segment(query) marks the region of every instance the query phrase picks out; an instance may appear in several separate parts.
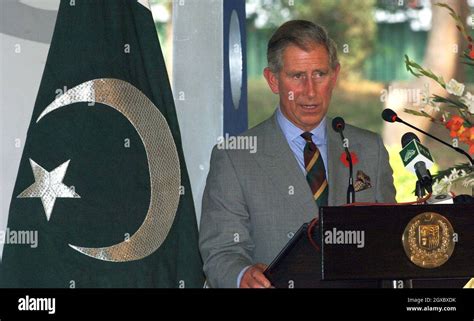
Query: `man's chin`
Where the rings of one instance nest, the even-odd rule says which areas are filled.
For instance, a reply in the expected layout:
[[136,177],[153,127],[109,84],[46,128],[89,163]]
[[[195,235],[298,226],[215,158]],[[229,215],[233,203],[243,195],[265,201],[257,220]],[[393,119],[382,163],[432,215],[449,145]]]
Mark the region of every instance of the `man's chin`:
[[306,130],[308,131],[313,129],[319,125],[322,119],[323,118],[318,115],[317,117],[302,117],[300,120],[300,122],[305,129]]

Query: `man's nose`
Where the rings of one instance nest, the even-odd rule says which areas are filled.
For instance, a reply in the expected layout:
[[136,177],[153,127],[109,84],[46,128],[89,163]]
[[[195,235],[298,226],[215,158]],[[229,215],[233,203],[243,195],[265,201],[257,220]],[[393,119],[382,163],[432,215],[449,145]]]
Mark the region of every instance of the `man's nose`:
[[316,86],[314,83],[312,78],[310,77],[306,80],[305,87],[305,92],[306,96],[310,97],[314,97],[316,94]]

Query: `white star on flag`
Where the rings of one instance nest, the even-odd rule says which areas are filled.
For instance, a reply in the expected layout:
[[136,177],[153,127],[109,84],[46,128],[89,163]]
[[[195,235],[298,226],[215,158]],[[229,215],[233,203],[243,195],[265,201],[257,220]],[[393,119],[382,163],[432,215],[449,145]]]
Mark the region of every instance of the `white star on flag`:
[[80,196],[62,182],[68,167],[70,160],[65,162],[50,172],[46,170],[31,159],[30,162],[35,179],[35,183],[34,183],[17,196],[17,198],[41,198],[42,203],[46,214],[47,219],[49,222],[56,198],[80,198]]

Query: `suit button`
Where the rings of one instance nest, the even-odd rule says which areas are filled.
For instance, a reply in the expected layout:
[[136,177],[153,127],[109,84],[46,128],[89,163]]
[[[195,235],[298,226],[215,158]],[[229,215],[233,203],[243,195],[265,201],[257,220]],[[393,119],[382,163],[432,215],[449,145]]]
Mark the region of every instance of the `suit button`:
[[294,233],[292,232],[288,232],[287,235],[287,236],[290,240],[294,235]]

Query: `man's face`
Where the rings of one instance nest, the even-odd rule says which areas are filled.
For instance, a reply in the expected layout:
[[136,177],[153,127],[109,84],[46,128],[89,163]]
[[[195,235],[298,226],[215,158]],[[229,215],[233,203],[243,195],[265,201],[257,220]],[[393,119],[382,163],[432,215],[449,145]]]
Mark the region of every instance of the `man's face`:
[[306,51],[294,45],[288,46],[283,53],[283,65],[281,70],[276,74],[272,73],[268,68],[265,69],[264,74],[271,89],[275,94],[279,94],[281,111],[291,122],[304,131],[309,131],[317,127],[328,111],[332,93],[340,69],[339,65],[333,70],[330,68],[329,55],[325,47],[321,45],[314,44]]

